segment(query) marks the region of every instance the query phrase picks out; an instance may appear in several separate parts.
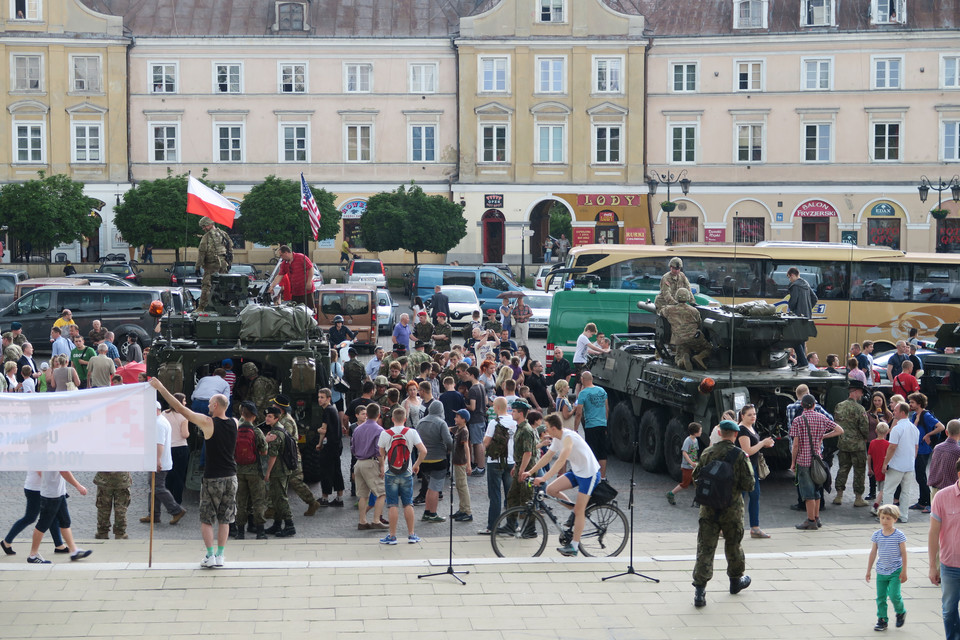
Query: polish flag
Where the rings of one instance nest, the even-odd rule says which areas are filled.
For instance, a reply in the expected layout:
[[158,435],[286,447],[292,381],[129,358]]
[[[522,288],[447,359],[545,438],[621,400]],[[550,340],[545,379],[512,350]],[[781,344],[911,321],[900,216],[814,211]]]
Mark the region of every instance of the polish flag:
[[188,176],[188,196],[186,212],[192,214],[209,217],[215,222],[232,228],[236,211],[234,205],[225,197],[208,187],[192,176]]

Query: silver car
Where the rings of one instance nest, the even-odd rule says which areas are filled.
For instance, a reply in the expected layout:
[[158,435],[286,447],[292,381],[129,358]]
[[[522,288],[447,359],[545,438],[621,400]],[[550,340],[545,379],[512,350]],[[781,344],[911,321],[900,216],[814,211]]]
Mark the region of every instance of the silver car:
[[534,292],[530,292],[525,294],[525,301],[532,311],[532,316],[529,321],[529,331],[546,333],[549,325],[551,309],[553,297],[553,293]]
[[396,309],[399,305],[392,298],[390,292],[386,289],[377,289],[377,313],[378,329],[381,334],[388,333],[392,331],[397,322]]

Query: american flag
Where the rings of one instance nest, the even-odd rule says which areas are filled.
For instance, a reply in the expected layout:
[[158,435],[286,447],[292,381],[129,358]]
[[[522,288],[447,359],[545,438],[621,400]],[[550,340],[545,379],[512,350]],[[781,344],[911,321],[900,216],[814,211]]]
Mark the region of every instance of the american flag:
[[308,214],[313,235],[314,240],[317,241],[320,221],[320,215],[317,204],[311,191],[301,172],[301,206]]

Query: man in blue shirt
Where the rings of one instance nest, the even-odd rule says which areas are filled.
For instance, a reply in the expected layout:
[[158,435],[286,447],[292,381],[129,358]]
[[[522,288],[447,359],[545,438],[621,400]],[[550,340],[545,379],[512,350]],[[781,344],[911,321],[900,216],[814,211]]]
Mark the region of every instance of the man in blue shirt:
[[372,379],[379,375],[379,371],[384,357],[384,349],[378,345],[374,352],[374,357],[366,364],[366,374]]
[[400,321],[395,325],[392,336],[393,344],[396,345],[402,345],[405,351],[410,348],[410,337],[412,332],[412,328],[409,323],[409,315],[405,313],[400,316]]
[[592,374],[588,371],[584,371],[581,375],[581,383],[582,387],[576,402],[576,419],[584,425],[584,438],[600,464],[601,479],[606,479],[607,443],[607,420],[609,413],[609,406],[606,391],[592,383]]
[[917,503],[908,508],[912,510],[920,510],[924,513],[930,513],[931,502],[930,489],[927,482],[927,469],[935,442],[931,439],[945,430],[945,426],[927,409],[927,398],[924,394],[917,392],[909,395],[907,399],[911,410],[909,417],[910,422],[916,426],[919,432],[919,439],[915,464],[915,473],[919,489],[919,498]]
[[52,345],[52,357],[55,357],[59,355],[66,355],[68,358],[73,347],[68,339],[62,336],[60,327],[53,327],[51,330],[50,338]]
[[112,331],[108,331],[103,344],[107,345],[107,355],[114,363],[117,367],[121,366],[121,361],[119,352],[114,343],[115,335]]

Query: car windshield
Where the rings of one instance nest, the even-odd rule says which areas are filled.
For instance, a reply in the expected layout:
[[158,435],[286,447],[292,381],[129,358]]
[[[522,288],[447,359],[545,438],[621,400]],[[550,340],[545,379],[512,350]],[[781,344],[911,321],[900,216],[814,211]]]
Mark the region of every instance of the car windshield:
[[477,304],[477,298],[475,292],[472,290],[458,289],[452,289],[443,291],[447,296],[450,303]]
[[125,265],[108,265],[104,264],[99,270],[100,273],[117,274],[121,275],[125,275],[129,272],[129,268]]
[[532,308],[539,309],[550,309],[552,304],[552,298],[548,296],[527,296],[525,298],[526,304]]
[[230,273],[247,275],[254,274],[255,270],[253,266],[248,264],[233,264],[230,269]]
[[379,261],[363,261],[365,262],[356,261],[353,265],[352,273],[357,274],[382,274],[382,268]]

